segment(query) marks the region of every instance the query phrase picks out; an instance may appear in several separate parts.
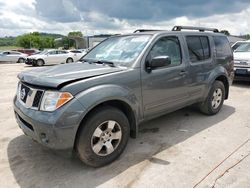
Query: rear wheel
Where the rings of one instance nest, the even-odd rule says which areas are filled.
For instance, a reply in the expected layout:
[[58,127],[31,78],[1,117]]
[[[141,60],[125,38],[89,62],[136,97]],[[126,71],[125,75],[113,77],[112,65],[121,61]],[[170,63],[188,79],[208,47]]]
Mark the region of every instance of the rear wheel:
[[25,59],[23,58],[19,58],[17,62],[18,63],[24,63],[25,61]]
[[44,60],[40,59],[38,59],[36,63],[37,66],[43,66],[44,64]]
[[66,63],[73,63],[73,59],[72,58],[68,58],[66,61]]
[[223,105],[223,104],[225,97],[225,88],[224,84],[220,81],[218,81],[216,80],[213,85],[206,99],[203,103],[200,104],[200,110],[204,113],[208,115],[213,115],[219,112]]
[[76,144],[76,148],[80,159],[86,164],[94,167],[98,167],[103,166],[110,163],[120,156],[124,149],[127,143],[129,136],[129,132],[130,128],[129,123],[127,118],[121,111],[117,109],[112,107],[107,106],[105,107],[99,108],[93,111],[84,123],[82,129],[78,130],[81,132],[79,132]]

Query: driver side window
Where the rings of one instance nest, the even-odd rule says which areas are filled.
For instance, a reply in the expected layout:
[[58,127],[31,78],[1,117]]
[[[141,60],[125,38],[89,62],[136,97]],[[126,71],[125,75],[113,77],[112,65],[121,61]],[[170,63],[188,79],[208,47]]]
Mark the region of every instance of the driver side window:
[[158,40],[154,45],[149,54],[150,59],[153,59],[154,57],[161,56],[169,56],[171,60],[171,65],[169,66],[173,66],[180,65],[181,63],[181,50],[179,41],[177,37],[171,36],[168,37],[163,37]]

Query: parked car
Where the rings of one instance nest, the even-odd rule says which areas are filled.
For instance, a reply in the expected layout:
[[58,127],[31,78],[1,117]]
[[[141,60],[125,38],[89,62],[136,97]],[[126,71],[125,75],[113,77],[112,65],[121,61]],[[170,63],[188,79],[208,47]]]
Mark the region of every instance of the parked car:
[[0,62],[8,62],[23,63],[25,62],[26,58],[28,55],[26,54],[14,51],[4,51],[0,52]]
[[[138,133],[138,127],[140,123],[187,106],[193,104],[197,104],[202,112],[208,115],[213,115],[219,112],[223,105],[224,100],[229,98],[229,88],[233,78],[233,54],[227,38],[224,34],[219,33],[217,29],[213,29],[175,26],[172,31],[148,31],[111,37],[90,50],[78,63],[61,65],[54,67],[50,67],[23,72],[18,75],[19,80],[17,94],[14,99],[14,109],[17,122],[24,133],[43,145],[55,149],[66,149],[75,150],[82,161],[89,165],[97,167],[105,165],[113,161],[122,153],[130,136],[135,138]],[[203,32],[182,32],[183,29],[199,30]],[[214,32],[204,32],[208,30]]]
[[77,60],[77,59],[74,55],[74,54],[64,50],[46,50],[42,52],[34,55],[29,56],[27,59],[25,63],[29,65],[38,66],[48,65],[57,64],[67,63],[71,63]]
[[237,48],[234,52],[234,56],[235,62],[234,66],[235,74],[235,80],[246,80],[250,81],[250,41],[249,41],[244,44],[243,44]]
[[13,51],[17,51],[25,54],[30,55],[38,54],[40,51],[36,49],[18,49]]
[[85,50],[78,50],[74,49],[76,50],[69,50],[67,51],[73,54],[74,54],[74,59],[77,61],[83,56],[87,53],[86,52]]
[[243,44],[245,44],[249,42],[250,42],[250,41],[238,41],[232,45],[232,50],[234,51],[240,46]]

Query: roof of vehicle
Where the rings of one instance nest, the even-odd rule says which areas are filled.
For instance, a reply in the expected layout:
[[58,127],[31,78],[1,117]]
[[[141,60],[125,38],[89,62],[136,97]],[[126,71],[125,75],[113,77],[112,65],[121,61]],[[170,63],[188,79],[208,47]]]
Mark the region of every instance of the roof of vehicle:
[[[219,30],[215,28],[196,27],[190,26],[174,26],[172,30],[171,31],[167,30],[163,30],[145,29],[139,29],[135,31],[134,30],[134,34],[139,34],[137,35],[146,34],[156,35],[159,34],[175,34],[184,33],[188,35],[194,35],[198,34],[205,35],[213,35],[225,36],[225,34],[221,33],[219,33]],[[186,31],[183,31],[184,30]]]
[[165,34],[181,34],[179,33],[190,35],[198,35],[196,34],[203,35],[222,36],[226,36],[225,34],[221,33],[207,32],[191,31],[170,31],[164,30],[161,30],[157,31],[147,31],[143,32],[133,33],[135,35],[152,34],[150,35]]

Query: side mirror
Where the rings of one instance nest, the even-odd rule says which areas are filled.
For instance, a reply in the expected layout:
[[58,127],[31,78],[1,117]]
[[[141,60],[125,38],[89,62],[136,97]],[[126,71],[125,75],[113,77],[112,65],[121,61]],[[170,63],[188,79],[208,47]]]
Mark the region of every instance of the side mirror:
[[171,58],[168,56],[159,56],[155,57],[152,59],[148,61],[146,69],[149,71],[150,71],[157,68],[168,66],[171,64]]

